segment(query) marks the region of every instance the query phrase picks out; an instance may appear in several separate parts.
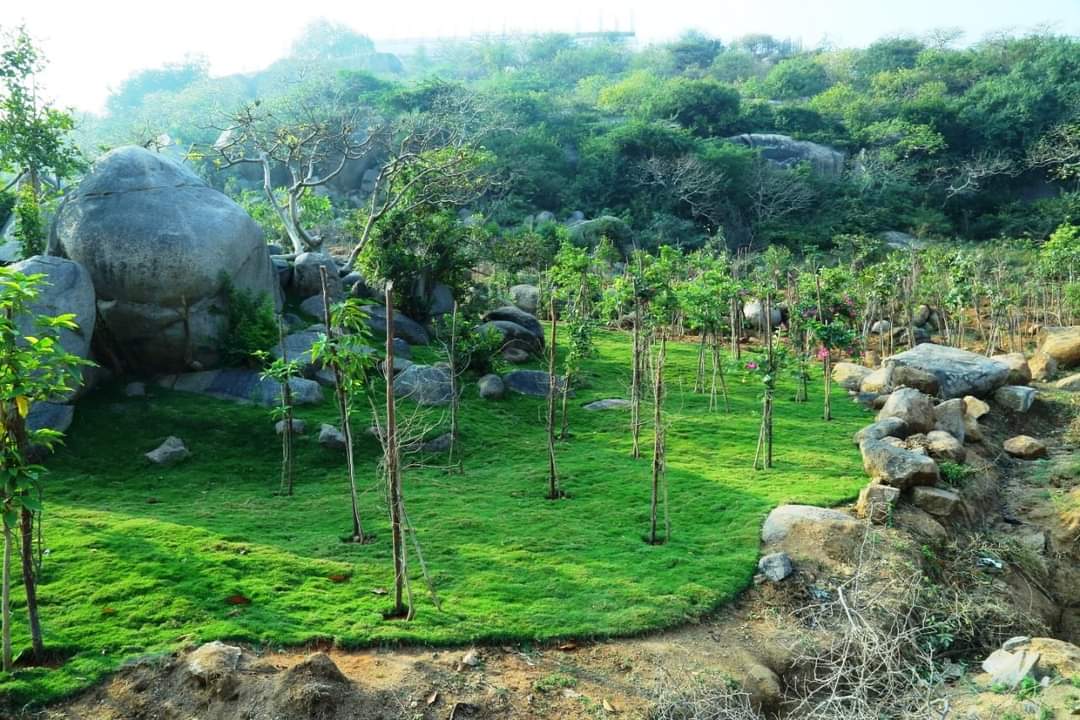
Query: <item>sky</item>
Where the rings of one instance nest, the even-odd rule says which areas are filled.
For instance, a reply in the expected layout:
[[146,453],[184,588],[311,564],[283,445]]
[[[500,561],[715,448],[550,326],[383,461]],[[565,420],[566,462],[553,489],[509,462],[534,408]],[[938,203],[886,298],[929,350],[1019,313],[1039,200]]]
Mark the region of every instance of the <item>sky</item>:
[[801,41],[808,48],[826,42],[834,46],[863,46],[884,35],[921,34],[944,27],[962,30],[967,43],[998,31],[1023,32],[1038,28],[1080,36],[1080,0],[627,0],[623,2],[596,2],[592,0],[546,0],[530,3],[511,0],[416,0],[402,4],[356,0],[311,0],[301,3],[191,0],[163,2],[156,0],[55,0],[48,2],[0,2],[0,28],[24,23],[43,49],[50,64],[43,78],[47,96],[61,106],[99,112],[109,92],[135,71],[183,59],[188,54],[206,56],[213,75],[259,70],[287,52],[292,40],[307,22],[322,17],[345,24],[372,38],[465,37],[477,33],[512,31],[553,31],[634,30],[642,43],[671,39],[689,28],[725,39],[761,32]]

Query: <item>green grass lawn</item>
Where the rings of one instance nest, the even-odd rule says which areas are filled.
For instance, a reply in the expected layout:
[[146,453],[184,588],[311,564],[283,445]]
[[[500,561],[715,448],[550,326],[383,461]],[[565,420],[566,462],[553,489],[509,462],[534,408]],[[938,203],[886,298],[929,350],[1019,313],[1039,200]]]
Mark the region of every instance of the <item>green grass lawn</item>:
[[[96,682],[128,658],[218,638],[281,646],[328,639],[345,648],[394,643],[447,644],[629,635],[699,617],[747,586],[755,570],[761,521],[770,508],[785,501],[829,505],[853,498],[865,480],[849,437],[867,415],[837,392],[834,423],[821,422],[821,383],[812,384],[810,403],[792,403],[793,382],[782,387],[775,411],[777,465],[771,472],[751,469],[757,434],[760,384],[730,370],[731,412],[708,412],[706,396],[692,394],[696,345],[671,345],[668,449],[672,541],[660,546],[647,545],[651,435],[643,432],[643,458],[631,460],[627,411],[585,412],[585,401],[626,395],[629,342],[625,334],[598,334],[599,355],[588,364],[589,383],[571,400],[570,439],[558,444],[558,465],[567,500],[546,501],[545,400],[516,396],[493,402],[481,400],[471,379],[465,388],[462,412],[463,475],[441,471],[438,456],[410,459],[429,466],[409,469],[404,479],[407,508],[442,603],[442,613],[433,608],[421,581],[413,581],[419,607],[414,621],[384,620],[392,578],[388,522],[376,465],[380,452],[365,409],[356,420],[362,514],[376,541],[363,547],[339,541],[349,528],[349,501],[343,455],[323,449],[315,442],[319,423],[336,421],[332,403],[298,411],[310,428],[298,441],[296,496],[278,497],[280,446],[266,409],[154,389],[146,399],[128,399],[116,388],[103,388],[81,402],[66,445],[47,463],[44,568],[39,592],[46,642],[74,653],[64,666],[0,674],[0,694],[10,706],[51,701]],[[168,470],[151,466],[142,456],[171,434],[184,439],[194,456]],[[28,646],[21,588],[14,589],[16,651]],[[251,599],[246,606],[227,602],[235,594]],[[446,423],[440,410],[429,421]]]

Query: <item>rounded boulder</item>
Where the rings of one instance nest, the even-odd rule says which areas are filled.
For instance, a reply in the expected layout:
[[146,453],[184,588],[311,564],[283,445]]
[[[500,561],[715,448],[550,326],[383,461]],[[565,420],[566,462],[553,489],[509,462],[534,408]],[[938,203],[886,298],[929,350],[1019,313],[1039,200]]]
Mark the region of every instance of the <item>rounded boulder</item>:
[[89,273],[97,298],[98,315],[120,357],[138,373],[182,371],[193,364],[209,367],[218,363],[221,340],[227,328],[227,285],[259,297],[268,297],[280,309],[280,285],[260,229],[241,207],[178,162],[140,147],[120,147],[102,156],[60,207],[50,238],[50,254],[61,255],[81,264]]

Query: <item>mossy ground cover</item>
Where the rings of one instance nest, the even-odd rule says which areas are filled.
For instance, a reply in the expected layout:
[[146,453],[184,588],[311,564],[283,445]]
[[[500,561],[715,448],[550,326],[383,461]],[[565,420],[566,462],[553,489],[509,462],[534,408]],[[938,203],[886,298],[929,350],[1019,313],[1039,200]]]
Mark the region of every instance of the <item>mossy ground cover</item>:
[[[542,399],[514,396],[495,402],[481,400],[472,381],[463,394],[460,446],[464,472],[453,475],[438,467],[440,456],[412,457],[404,481],[407,507],[443,609],[434,609],[420,580],[413,581],[419,609],[413,621],[384,620],[392,579],[389,534],[382,488],[377,475],[378,442],[367,432],[371,411],[362,408],[356,419],[362,514],[375,542],[364,546],[340,542],[351,524],[343,455],[319,447],[313,428],[336,417],[328,395],[324,405],[298,410],[310,429],[297,443],[295,496],[278,497],[280,446],[266,409],[151,388],[150,397],[127,399],[118,388],[103,388],[81,402],[65,448],[48,462],[44,568],[39,595],[47,643],[72,653],[64,665],[0,674],[0,695],[9,705],[46,702],[86,687],[130,658],[216,638],[278,646],[330,640],[345,648],[395,643],[459,644],[475,641],[526,641],[633,634],[699,617],[745,588],[755,571],[760,523],[770,508],[783,502],[834,504],[854,497],[865,480],[849,438],[866,414],[838,392],[833,423],[821,421],[821,382],[812,382],[810,403],[792,403],[793,381],[782,385],[776,409],[776,467],[768,472],[751,469],[759,423],[760,384],[730,370],[731,412],[709,412],[707,397],[692,392],[696,345],[673,344],[669,360],[670,395],[667,405],[671,540],[662,546],[647,545],[651,434],[643,432],[644,457],[631,459],[627,411],[586,412],[580,407],[590,400],[627,395],[629,342],[625,334],[599,333],[597,357],[587,363],[588,386],[578,390],[570,405],[570,438],[558,443],[558,465],[566,499],[546,501],[546,457]],[[151,466],[142,456],[171,434],[183,438],[194,455],[167,470]],[[20,589],[15,588],[15,647],[28,647]],[[446,423],[439,410],[428,418],[429,424]]]

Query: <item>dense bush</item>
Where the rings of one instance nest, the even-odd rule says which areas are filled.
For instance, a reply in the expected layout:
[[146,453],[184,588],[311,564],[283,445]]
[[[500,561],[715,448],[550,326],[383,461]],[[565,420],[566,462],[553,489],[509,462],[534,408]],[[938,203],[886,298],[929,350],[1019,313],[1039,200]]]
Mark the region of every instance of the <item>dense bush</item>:
[[228,365],[259,365],[257,353],[267,351],[278,342],[280,333],[278,320],[272,300],[266,296],[257,296],[251,292],[238,289],[226,277],[223,291],[226,298],[227,306],[225,316],[227,327],[222,339],[219,351]]

